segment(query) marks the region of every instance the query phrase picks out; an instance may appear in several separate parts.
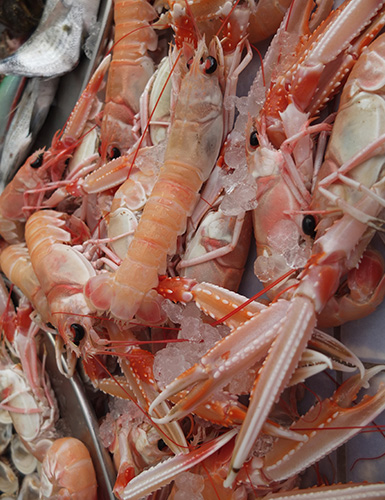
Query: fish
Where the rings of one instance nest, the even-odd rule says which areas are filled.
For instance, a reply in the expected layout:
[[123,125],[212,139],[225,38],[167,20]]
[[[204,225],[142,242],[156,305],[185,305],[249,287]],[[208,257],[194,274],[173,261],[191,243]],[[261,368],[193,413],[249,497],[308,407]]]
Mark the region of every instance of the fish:
[[[64,2],[64,0],[47,0],[43,15],[37,28],[26,42],[14,53],[0,62],[0,74],[20,75],[30,77],[54,77],[62,75],[72,70],[78,62],[81,54],[82,41],[84,32],[84,19],[89,17],[86,2]],[[92,9],[97,8],[99,2],[97,0],[92,4]]]
[[18,169],[26,158],[35,139],[46,118],[57,89],[59,78],[46,79],[38,78],[33,78],[28,81],[22,97],[19,103],[14,117],[4,140],[3,149],[0,162],[0,190],[1,192],[13,177]]

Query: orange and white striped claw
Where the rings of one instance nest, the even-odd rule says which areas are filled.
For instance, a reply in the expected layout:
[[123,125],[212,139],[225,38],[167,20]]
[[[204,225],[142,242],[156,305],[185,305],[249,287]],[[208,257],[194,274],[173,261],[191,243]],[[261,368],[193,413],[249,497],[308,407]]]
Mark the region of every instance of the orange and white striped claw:
[[228,382],[238,373],[252,367],[256,362],[265,357],[282,323],[286,321],[286,317],[290,304],[283,299],[278,301],[243,323],[220,341],[202,357],[201,361],[185,372],[168,385],[150,406],[149,411],[153,417],[157,406],[181,391],[190,388],[186,396],[173,407],[166,416],[160,419],[152,418],[157,423],[164,423],[181,418],[189,413],[207,398],[215,389],[223,387]]
[[153,492],[170,483],[179,474],[190,469],[204,460],[220,449],[234,437],[237,431],[231,430],[219,437],[186,454],[180,454],[162,462],[151,468],[144,471],[133,479],[130,482],[120,496],[120,500],[137,500],[148,495]]
[[[295,442],[280,438],[274,443],[273,447],[263,458],[263,466],[259,469],[254,469],[252,475],[253,484],[266,484],[287,479],[296,475],[334,450],[358,433],[385,409],[385,386],[380,387],[375,396],[364,396],[359,403],[353,404],[359,391],[364,387],[368,387],[368,382],[376,375],[385,370],[385,365],[380,365],[367,370],[363,376],[358,374],[351,377],[335,391],[332,397],[315,405],[303,416],[289,428],[307,438],[303,441]],[[237,471],[232,470],[225,484],[230,487]]]
[[186,303],[194,301],[199,308],[206,314],[216,320],[232,328],[237,327],[244,322],[267,307],[264,304],[247,298],[237,293],[210,283],[205,282],[199,283],[194,279],[178,277],[160,279],[158,287],[156,289],[159,294],[172,301]]
[[[103,379],[94,381],[98,388],[111,395],[125,399],[133,400],[146,412],[151,402],[159,393],[153,372],[153,354],[139,348],[133,348],[120,358],[120,366],[125,377],[125,380],[120,380],[118,384],[116,379]],[[165,425],[161,425],[157,428],[162,434],[162,438],[173,453],[185,453],[188,448],[188,444],[181,428],[178,422],[170,422]],[[122,332],[113,325],[109,325],[109,333],[111,340],[117,341],[122,340],[127,337],[128,331]],[[167,414],[169,408],[166,402],[157,409],[157,416],[162,416]]]
[[302,490],[296,489],[292,491],[270,494],[263,498],[267,500],[350,500],[374,500],[383,499],[385,496],[385,483],[368,484],[362,483],[360,484],[350,483],[348,484],[337,484],[329,486],[323,486],[304,489]]
[[[232,328],[239,328],[243,323],[267,308],[263,303],[249,299],[237,293],[210,283],[198,283],[194,280],[185,278],[161,278],[156,290],[161,295],[175,302],[187,303],[193,301],[207,315],[215,320]],[[358,369],[363,375],[364,368],[361,362],[353,352],[333,337],[315,328],[309,342],[308,347],[296,371],[297,382],[292,379],[290,386],[328,367],[342,371],[354,371]],[[328,364],[312,373],[308,369],[312,363],[314,369],[319,363]],[[297,379],[301,374],[297,372],[302,372],[304,376],[301,380]],[[321,359],[320,353],[324,354],[325,358]]]

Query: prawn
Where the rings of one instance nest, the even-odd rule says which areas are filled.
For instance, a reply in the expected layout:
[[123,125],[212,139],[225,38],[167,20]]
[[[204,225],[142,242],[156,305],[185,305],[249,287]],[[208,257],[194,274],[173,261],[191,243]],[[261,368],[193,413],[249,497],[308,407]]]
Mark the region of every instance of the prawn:
[[76,249],[72,245],[76,243],[80,244],[89,239],[90,235],[88,228],[82,221],[74,216],[51,210],[45,210],[36,212],[30,216],[27,222],[25,232],[26,242],[33,270],[37,277],[48,303],[50,321],[58,330],[67,347],[70,369],[66,375],[71,376],[75,367],[76,359],[82,352],[85,356],[93,345],[91,337],[97,342],[98,338],[93,329],[93,321],[90,316],[94,311],[85,300],[82,288],[89,278],[95,274],[92,264]]
[[[177,236],[185,231],[187,218],[191,213],[197,201],[198,193],[203,183],[208,177],[213,167],[221,146],[223,125],[222,106],[222,95],[215,72],[217,63],[212,56],[207,57],[207,48],[202,40],[197,50],[189,72],[183,79],[165,153],[165,160],[127,252],[120,266],[115,273],[102,273],[90,279],[84,287],[84,292],[91,305],[99,311],[108,311],[116,320],[129,321],[138,310],[145,296],[158,282],[158,275],[165,272],[167,255],[175,251]],[[206,55],[207,59],[202,64],[200,60]]]
[[71,437],[64,437],[56,440],[49,449],[42,463],[42,472],[41,479],[40,498],[48,500],[57,499],[70,498],[74,500],[97,500],[97,483],[95,470],[88,450],[84,444],[78,439]]
[[110,160],[126,153],[135,141],[132,130],[135,115],[139,112],[140,97],[149,79],[154,71],[154,63],[147,53],[148,50],[153,51],[157,48],[157,35],[149,23],[157,17],[155,10],[147,0],[117,0],[114,2],[115,44],[113,50],[113,55],[109,71],[106,92],[106,100],[101,127],[101,157],[103,161]]

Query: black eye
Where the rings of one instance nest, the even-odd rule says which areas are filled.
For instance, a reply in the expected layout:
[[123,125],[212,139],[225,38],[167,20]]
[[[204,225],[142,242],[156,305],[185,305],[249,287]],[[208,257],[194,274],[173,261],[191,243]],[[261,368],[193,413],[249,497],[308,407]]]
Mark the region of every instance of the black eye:
[[71,324],[70,328],[74,335],[73,343],[78,347],[85,334],[85,330],[83,326],[79,324],[73,323],[75,324]]
[[316,221],[313,215],[308,214],[304,216],[302,223],[302,229],[305,235],[307,235],[313,238],[315,238],[316,234],[315,227],[316,229]]
[[109,156],[110,160],[115,159],[121,156],[121,152],[118,147],[113,147],[112,146],[111,151]]
[[258,135],[256,131],[253,131],[250,135],[249,141],[251,146],[254,147],[260,146],[259,145]]
[[159,450],[160,451],[161,451],[165,448],[167,447],[167,446],[163,439],[159,439],[157,445],[157,446]]
[[215,58],[211,56],[208,56],[208,58],[206,60],[204,71],[207,74],[212,74],[216,71],[217,67],[217,62]]
[[193,61],[193,60],[192,56],[187,62],[186,65],[188,70],[190,70],[191,65]]
[[44,153],[40,153],[33,162],[30,163],[30,166],[33,168],[37,168],[41,167],[43,163],[43,159]]

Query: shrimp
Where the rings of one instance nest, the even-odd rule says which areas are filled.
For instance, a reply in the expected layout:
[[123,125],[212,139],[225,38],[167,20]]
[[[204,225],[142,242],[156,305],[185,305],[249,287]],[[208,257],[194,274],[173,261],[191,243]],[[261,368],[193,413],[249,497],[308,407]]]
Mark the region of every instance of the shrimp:
[[[259,356],[266,356],[253,389],[246,418],[237,437],[230,469],[225,485],[231,486],[259,434],[274,403],[287,385],[314,329],[318,316],[338,288],[341,277],[356,264],[379,224],[378,217],[384,205],[383,149],[378,149],[384,142],[383,124],[379,118],[382,114],[384,103],[382,78],[373,78],[380,74],[377,69],[379,64],[383,67],[385,38],[380,36],[361,56],[354,67],[342,96],[342,104],[336,119],[342,121],[342,125],[335,128],[328,146],[332,153],[334,173],[324,176],[322,166],[316,194],[318,200],[326,202],[327,212],[339,206],[339,214],[333,219],[326,231],[320,222],[312,252],[297,285],[287,299],[278,300],[246,322],[214,346],[193,369],[187,371],[166,388],[150,407],[150,413],[162,401],[189,387],[193,386],[181,405],[187,408],[190,403],[197,404],[210,394],[212,390],[239,370],[244,370],[246,366],[253,366]],[[367,2],[359,3],[345,2],[337,16],[341,15],[347,18],[352,9],[365,10],[368,6]],[[377,25],[382,23],[384,4],[376,2],[368,20],[380,13]],[[361,133],[362,120],[368,120],[368,134],[373,143],[368,145],[368,135]],[[367,172],[368,164],[364,161],[371,156],[371,173],[364,182],[362,178],[363,172]],[[350,133],[348,141],[344,132],[347,127],[354,132],[354,139]],[[338,194],[326,188],[332,184],[338,185]],[[165,422],[174,418],[172,409],[168,417],[158,421]],[[266,346],[265,342],[272,342],[270,349],[261,346],[261,341]],[[326,161],[324,168],[330,173],[330,164]],[[334,14],[327,27],[333,27]],[[355,141],[355,151],[350,144],[350,140]],[[276,140],[281,135],[278,126]],[[350,179],[342,174],[348,171]],[[336,33],[341,36],[339,27]],[[365,101],[365,107],[359,104]]]
[[250,213],[241,212],[235,216],[225,214],[222,210],[220,205],[223,199],[225,177],[228,172],[228,167],[225,160],[226,152],[230,142],[226,141],[217,163],[201,194],[201,198],[196,207],[188,223],[185,239],[185,250],[176,268],[181,276],[195,279],[199,281],[206,281],[236,291],[240,284],[250,245],[251,237],[251,218]]
[[222,96],[215,71],[217,62],[210,56],[202,64],[200,60],[208,53],[203,40],[199,45],[189,72],[183,80],[176,108],[174,121],[171,127],[165,155],[165,161],[134,235],[123,262],[115,273],[102,273],[90,279],[84,287],[84,294],[95,309],[109,312],[113,318],[127,322],[135,315],[145,296],[158,282],[158,274],[165,272],[167,255],[172,254],[175,250],[177,236],[185,231],[187,218],[191,213],[197,201],[198,191],[211,172],[221,146],[223,125],[222,108]]
[[89,278],[95,274],[95,270],[89,261],[70,244],[81,243],[90,237],[88,228],[81,220],[73,216],[51,210],[37,211],[28,219],[25,233],[26,241],[33,269],[47,298],[51,325],[57,328],[67,347],[67,352],[71,357],[69,375],[73,373],[75,366],[76,358],[83,354],[86,358],[93,344],[91,337],[94,333],[93,326],[93,321],[90,316],[94,311],[88,304],[85,299],[82,288]]
[[43,366],[37,356],[35,335],[38,329],[29,318],[30,309],[23,310],[19,307],[16,318],[14,312],[9,319],[3,313],[2,322],[3,331],[6,328],[5,322],[14,329],[13,336],[13,347],[14,355],[20,356],[20,361],[14,362],[2,341],[0,351],[0,383],[1,403],[2,407],[8,409],[13,424],[17,433],[26,447],[32,455],[41,462],[53,442],[59,435],[56,429],[56,424],[59,416],[55,396],[51,388],[49,380],[46,380]]
[[117,0],[114,2],[115,40],[112,59],[107,82],[106,99],[101,128],[101,156],[103,161],[114,158],[126,153],[129,148],[135,141],[132,131],[135,114],[139,112],[139,105],[140,97],[149,79],[154,71],[154,64],[152,60],[147,54],[147,50],[154,51],[157,47],[157,35],[149,23],[157,17],[156,12],[147,0]]
[[40,494],[40,498],[45,499],[62,499],[85,500],[97,500],[97,482],[94,467],[88,450],[82,442],[72,437],[64,437],[56,440],[49,449],[43,461],[42,470]]
[[17,286],[28,299],[39,314],[43,322],[50,322],[49,308],[46,296],[42,289],[39,281],[33,269],[27,247],[24,243],[10,245],[1,252],[0,257],[0,266],[2,271],[11,282]]
[[[185,42],[196,47],[200,38],[205,37],[207,44],[214,42],[217,46],[218,75],[224,98],[224,117],[223,136],[226,137],[233,124],[235,113],[235,104],[231,99],[235,94],[239,75],[252,59],[252,54],[250,45],[246,39],[250,9],[245,5],[239,5],[239,1],[235,2],[216,0],[207,2],[195,1],[187,3],[183,0],[173,0],[170,4],[171,9],[167,14],[167,22],[171,24],[175,32],[175,42],[177,47],[182,47]],[[179,81],[175,76],[173,85],[177,90]],[[241,58],[245,45],[247,50],[244,59]],[[171,107],[173,111],[173,100],[171,95]],[[165,21],[161,16],[159,24]]]
[[[303,267],[310,256],[314,238],[314,218],[306,213],[310,207],[313,172],[313,140],[311,134],[330,130],[330,124],[324,123],[310,127],[309,123],[341,84],[342,75],[349,74],[356,58],[384,23],[384,3],[375,2],[371,5],[365,3],[345,1],[341,8],[335,10],[327,21],[308,37],[306,44],[300,43],[294,51],[300,57],[299,62],[287,53],[277,75],[272,75],[265,103],[255,118],[250,118],[246,130],[248,168],[256,183],[258,206],[253,212],[254,230],[257,247],[257,257],[254,271],[263,283],[269,284],[289,270]],[[307,12],[314,2],[296,1],[288,21],[284,22],[275,41],[280,48],[286,37],[292,37],[298,28],[295,23],[300,9],[304,9],[303,18],[308,33]],[[335,49],[331,50],[329,43],[338,36],[343,36],[345,45],[350,39],[348,48],[336,41]],[[255,88],[249,95],[250,108],[257,107],[252,101],[256,96]],[[335,30],[337,23],[344,18],[344,32]],[[269,295],[274,295],[281,289],[276,286]],[[314,65],[317,58],[321,61],[316,71]],[[283,282],[281,288],[292,284]],[[331,70],[335,76],[328,78]]]

